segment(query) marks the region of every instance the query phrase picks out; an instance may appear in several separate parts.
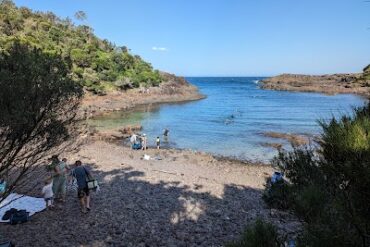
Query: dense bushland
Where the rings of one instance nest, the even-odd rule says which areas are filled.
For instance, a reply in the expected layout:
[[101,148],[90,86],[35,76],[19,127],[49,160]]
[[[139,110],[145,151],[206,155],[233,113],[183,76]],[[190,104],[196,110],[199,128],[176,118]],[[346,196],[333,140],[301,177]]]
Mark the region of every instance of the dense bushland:
[[304,222],[304,231],[301,235],[298,242],[299,246],[370,246],[370,104],[364,107],[355,109],[353,114],[343,116],[339,119],[332,118],[329,122],[321,121],[322,135],[316,146],[312,147],[297,147],[291,152],[281,151],[272,163],[286,175],[286,181],[267,186],[264,197],[265,201],[272,207],[291,210]]
[[[103,93],[108,90],[132,88],[142,86],[155,86],[160,84],[162,80],[160,73],[152,68],[150,64],[142,60],[139,56],[130,54],[129,50],[125,47],[119,47],[106,40],[99,39],[93,32],[92,28],[86,25],[74,25],[70,18],[62,19],[51,12],[34,12],[25,7],[16,7],[11,0],[2,0],[0,3],[0,49],[6,51],[11,47],[14,40],[19,40],[22,44],[27,44],[40,49],[45,53],[53,54],[57,54],[65,58],[71,58],[72,66],[72,77],[74,81],[80,83],[87,89],[96,93]],[[80,11],[74,16],[82,22],[86,17],[85,12]]]

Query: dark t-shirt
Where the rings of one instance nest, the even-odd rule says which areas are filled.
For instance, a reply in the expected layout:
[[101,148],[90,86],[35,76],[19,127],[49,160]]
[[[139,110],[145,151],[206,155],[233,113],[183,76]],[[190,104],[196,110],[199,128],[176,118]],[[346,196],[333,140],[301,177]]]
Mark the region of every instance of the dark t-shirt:
[[75,168],[72,173],[73,175],[77,180],[77,184],[80,189],[87,187],[87,183],[86,182],[88,176],[89,170],[85,167],[83,166],[79,166]]

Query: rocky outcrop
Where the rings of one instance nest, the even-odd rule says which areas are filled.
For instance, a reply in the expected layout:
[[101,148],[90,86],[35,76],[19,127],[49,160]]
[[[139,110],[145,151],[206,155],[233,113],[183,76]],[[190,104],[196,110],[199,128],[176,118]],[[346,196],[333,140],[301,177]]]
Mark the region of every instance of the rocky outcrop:
[[285,74],[265,79],[261,81],[261,87],[265,89],[280,90],[293,91],[316,92],[324,93],[328,94],[349,93],[357,94],[369,97],[370,95],[370,82],[366,80],[363,80],[363,74],[359,73],[360,74],[341,74],[325,75],[315,76],[307,75]]
[[125,139],[130,137],[132,134],[140,132],[142,130],[142,126],[140,125],[128,125],[123,127],[114,129],[104,130],[99,130],[99,131],[94,128],[89,132],[90,137],[91,140],[95,140],[113,142],[121,141]]
[[161,103],[179,102],[197,100],[204,98],[204,97],[195,86],[187,82],[185,78],[162,72],[160,73],[165,80],[157,87],[152,87],[132,89],[125,91],[116,91],[108,92],[106,95],[100,96],[86,92],[81,109],[88,116],[86,117],[100,115],[114,111],[127,110],[140,105],[147,105]]

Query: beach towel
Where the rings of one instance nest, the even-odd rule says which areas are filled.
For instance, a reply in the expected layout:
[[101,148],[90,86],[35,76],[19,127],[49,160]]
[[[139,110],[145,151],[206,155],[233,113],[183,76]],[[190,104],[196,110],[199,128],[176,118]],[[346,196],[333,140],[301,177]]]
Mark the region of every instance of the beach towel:
[[20,194],[12,193],[2,202],[0,204],[0,223],[7,223],[10,221],[8,220],[2,220],[3,216],[4,216],[5,212],[13,208],[20,210],[25,210],[29,212],[29,216],[31,216],[36,213],[46,209],[46,207],[45,202],[43,198],[39,198],[22,195]]

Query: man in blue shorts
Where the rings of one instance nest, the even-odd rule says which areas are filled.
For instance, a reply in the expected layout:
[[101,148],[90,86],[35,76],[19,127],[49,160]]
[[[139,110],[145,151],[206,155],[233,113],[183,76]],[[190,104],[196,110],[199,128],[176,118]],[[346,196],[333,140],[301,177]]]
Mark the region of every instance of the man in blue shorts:
[[87,185],[87,180],[90,175],[91,177],[91,172],[84,166],[82,164],[79,160],[75,162],[75,166],[76,166],[72,172],[72,175],[76,178],[78,187],[78,197],[80,201],[81,207],[81,212],[86,213],[91,210],[90,209],[90,196],[89,194],[90,192]]

